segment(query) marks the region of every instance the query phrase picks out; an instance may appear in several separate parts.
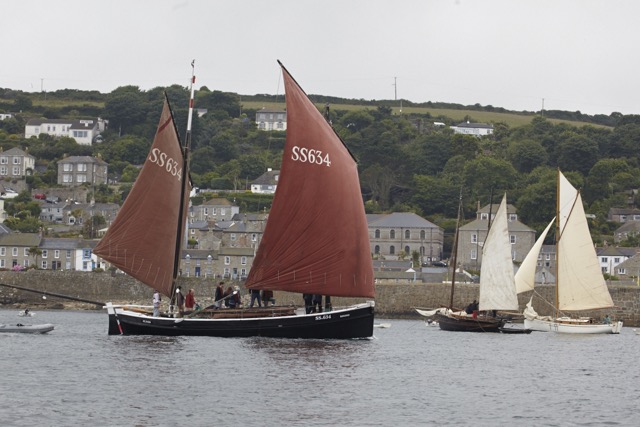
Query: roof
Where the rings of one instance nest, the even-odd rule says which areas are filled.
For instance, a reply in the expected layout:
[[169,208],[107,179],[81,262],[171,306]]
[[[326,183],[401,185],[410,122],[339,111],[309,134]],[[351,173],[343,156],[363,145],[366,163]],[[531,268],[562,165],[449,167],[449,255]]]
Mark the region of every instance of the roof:
[[0,234],[0,246],[17,246],[30,247],[39,246],[41,239],[40,233],[10,233],[8,234]]
[[628,247],[622,247],[608,246],[606,247],[600,247],[596,248],[597,256],[620,256],[631,257],[635,255],[640,249],[636,248]]
[[272,185],[277,184],[278,179],[280,172],[280,170],[271,170],[266,172],[252,182],[252,184],[261,185]]
[[103,161],[103,160],[96,157],[88,156],[70,156],[58,161],[58,164],[63,163],[95,163],[101,165],[107,165],[107,163]]
[[[487,230],[489,221],[486,219],[476,219],[464,225],[459,228],[460,230],[469,231],[482,231]],[[508,230],[512,232],[531,232],[535,233],[536,231],[517,220],[515,221],[508,221]]]
[[492,129],[494,125],[483,123],[476,123],[464,122],[456,125],[455,127],[466,128],[479,128]]
[[75,238],[43,238],[40,244],[40,249],[52,249],[73,250],[79,247],[80,240]]
[[0,151],[0,155],[19,156],[24,156],[33,157],[24,151],[16,147],[15,147],[8,150],[1,152]]
[[396,212],[379,217],[369,222],[369,215],[367,215],[368,223],[368,227],[399,228],[437,228],[442,228],[421,217],[414,213],[407,212],[407,213]]
[[221,247],[218,252],[220,256],[228,255],[229,256],[254,256],[254,248],[236,247]]
[[92,119],[58,119],[36,118],[32,118],[27,121],[26,126],[39,126],[43,124],[60,124],[62,125],[67,124],[71,126],[71,128],[84,128],[94,127],[98,122],[98,120]]
[[634,220],[635,221],[630,221],[626,222],[621,226],[615,230],[616,235],[617,234],[622,234],[632,232],[636,232],[640,231],[640,221]]
[[231,202],[225,198],[213,198],[203,202],[202,204],[193,206],[191,207],[194,209],[207,207],[234,206],[232,202]]
[[609,213],[609,215],[625,215],[636,214],[640,214],[640,209],[632,208],[610,208]]
[[[478,213],[489,213],[490,210],[493,215],[497,212],[500,205],[500,203],[494,203],[492,204],[488,204],[484,206],[478,210]],[[511,204],[507,204],[507,213],[511,214],[517,212],[517,209]]]

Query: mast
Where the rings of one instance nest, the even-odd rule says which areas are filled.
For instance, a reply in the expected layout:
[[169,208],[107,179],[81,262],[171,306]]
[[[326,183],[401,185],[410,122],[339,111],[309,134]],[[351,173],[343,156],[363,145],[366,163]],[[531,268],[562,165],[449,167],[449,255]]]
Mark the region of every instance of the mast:
[[453,305],[455,282],[455,277],[457,262],[457,257],[458,243],[459,233],[460,221],[462,210],[462,191],[461,189],[459,199],[459,205],[457,217],[456,227],[453,245],[452,252],[452,256],[453,262],[451,290],[449,308],[453,310]]
[[557,174],[557,183],[556,206],[556,246],[556,256],[555,273],[556,277],[555,298],[555,302],[554,306],[555,310],[555,317],[558,318],[559,296],[559,279],[558,275],[559,269],[559,263],[560,259],[559,254],[559,245],[561,226],[562,219],[560,215],[560,171],[558,167]]
[[178,277],[184,228],[186,227],[185,220],[185,211],[188,207],[189,193],[190,186],[189,163],[189,157],[191,141],[191,132],[193,113],[194,100],[195,66],[195,59],[191,62],[192,71],[192,75],[190,83],[190,97],[188,115],[186,130],[185,141],[182,147],[183,158],[182,171],[182,188],[180,200],[179,219],[176,232],[177,233],[176,244],[174,259],[174,265],[171,300],[173,302],[177,285],[176,281]]

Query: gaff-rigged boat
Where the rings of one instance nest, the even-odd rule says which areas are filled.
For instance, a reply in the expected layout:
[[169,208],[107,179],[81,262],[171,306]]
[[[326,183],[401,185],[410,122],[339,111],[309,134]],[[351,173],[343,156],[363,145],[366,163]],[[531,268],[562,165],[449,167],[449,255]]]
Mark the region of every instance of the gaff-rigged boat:
[[482,314],[476,313],[472,315],[463,312],[456,312],[446,309],[442,309],[436,313],[435,318],[442,330],[472,332],[501,332],[506,320],[500,317],[489,315],[490,311],[501,310],[518,311],[518,301],[516,292],[508,228],[506,195],[504,195],[493,222],[489,229],[483,248],[479,290],[479,310]]
[[[613,302],[600,268],[595,250],[588,227],[580,192],[575,189],[558,169],[558,180],[556,238],[556,296],[554,306],[555,312],[553,316],[540,316],[533,308],[531,299],[524,310],[524,324],[526,329],[564,333],[587,334],[620,333],[623,325],[620,321],[606,323],[583,317],[578,318],[561,315],[562,311],[574,311],[589,310],[613,307]],[[516,280],[518,293],[534,290],[535,265],[543,241],[554,220],[552,220],[525,259],[516,275]]]
[[[284,78],[287,113],[287,132],[279,181],[263,236],[246,283],[248,289],[276,290],[332,296],[374,298],[374,279],[366,219],[359,183],[356,161],[335,132],[281,63]],[[118,268],[168,297],[174,296],[189,193],[189,145],[193,100],[193,78],[186,143],[180,144],[169,105],[166,100],[152,148],[140,174],[116,219],[94,251]],[[320,313],[302,314],[281,307],[237,310],[202,310],[193,316],[178,318],[163,316],[155,317],[133,307],[108,304],[109,334],[191,335],[231,337],[260,336],[294,338],[359,338],[373,336],[374,301]]]

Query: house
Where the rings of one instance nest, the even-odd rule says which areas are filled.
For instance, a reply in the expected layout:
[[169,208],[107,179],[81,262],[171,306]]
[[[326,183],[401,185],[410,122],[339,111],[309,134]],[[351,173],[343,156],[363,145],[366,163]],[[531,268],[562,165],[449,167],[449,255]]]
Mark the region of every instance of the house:
[[64,219],[64,209],[68,204],[64,202],[49,203],[45,201],[41,201],[41,212],[39,218],[41,221],[49,223],[63,223]]
[[267,171],[251,183],[251,192],[259,194],[274,194],[276,190],[280,171],[278,170],[273,170],[269,168]]
[[0,269],[11,269],[20,266],[25,268],[30,266],[36,262],[36,254],[31,248],[38,248],[42,239],[40,233],[0,233]]
[[30,119],[25,126],[25,138],[37,137],[41,134],[47,134],[56,138],[63,137],[67,137],[74,138],[79,145],[92,145],[106,128],[108,122],[100,118],[93,120],[61,119],[53,119],[39,118],[37,119]]
[[93,185],[106,184],[108,181],[107,177],[108,169],[108,164],[99,158],[88,156],[70,156],[58,161],[58,171],[57,182],[59,185],[72,186],[79,186],[86,183]]
[[221,221],[230,220],[235,215],[239,213],[239,207],[234,205],[228,200],[224,198],[214,198],[204,202],[203,204],[190,206],[188,216],[189,222],[204,221]]
[[449,127],[457,134],[463,134],[477,136],[479,137],[493,134],[493,125],[489,124],[481,123],[470,123],[468,120],[467,122],[459,123],[458,125]]
[[385,215],[367,215],[371,251],[375,258],[386,260],[397,260],[403,258],[410,260],[415,252],[419,253],[420,263],[440,260],[442,256],[444,233],[442,228],[413,213],[401,213],[397,212]]
[[[91,220],[92,217],[97,216],[102,216],[107,224],[111,224],[115,218],[121,206],[116,203],[66,203],[62,209],[63,213],[62,223],[70,225],[82,225]],[[97,237],[98,230],[95,230],[95,235],[85,237]]]
[[35,167],[35,157],[28,154],[24,151],[18,148],[12,148],[8,150],[0,152],[0,177],[5,177],[10,179],[21,178],[32,175]]
[[614,276],[618,277],[621,280],[634,280],[640,286],[640,253],[636,253],[616,266],[614,268]]
[[13,113],[8,112],[6,113],[0,113],[0,120],[3,120],[12,118],[16,115]]
[[616,222],[623,223],[630,221],[640,221],[640,209],[630,208],[610,208],[608,214],[608,220]]
[[255,251],[251,248],[228,248],[222,247],[218,250],[211,250],[189,249],[183,250],[181,256],[180,267],[181,275],[189,277],[212,277],[225,278],[235,280],[244,280],[247,276],[255,255]]
[[273,130],[282,131],[286,131],[287,125],[286,111],[279,109],[268,109],[264,108],[256,112],[256,124],[259,130],[264,130],[269,131]]
[[619,243],[631,237],[637,236],[640,232],[640,220],[631,220],[629,221],[625,221],[619,228],[615,230],[614,235],[614,243],[618,244]]
[[[477,211],[475,220],[459,228],[457,259],[458,264],[467,269],[479,271],[482,261],[482,248],[488,232],[489,222],[489,216],[493,220],[498,209],[499,204],[492,204],[483,207]],[[510,241],[512,246],[512,258],[515,263],[521,263],[532,247],[535,242],[535,231],[519,221],[516,209],[513,205],[509,204],[507,206],[508,228]]]
[[604,247],[596,248],[596,253],[599,261],[600,267],[603,273],[611,274],[619,264],[636,255],[638,249],[636,248],[607,246],[609,247]]

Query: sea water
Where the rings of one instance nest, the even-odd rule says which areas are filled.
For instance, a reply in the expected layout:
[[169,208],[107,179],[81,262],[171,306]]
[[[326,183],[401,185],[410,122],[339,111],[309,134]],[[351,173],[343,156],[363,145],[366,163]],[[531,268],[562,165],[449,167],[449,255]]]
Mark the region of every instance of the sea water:
[[526,335],[446,332],[417,320],[383,319],[392,326],[387,329],[374,329],[375,338],[364,340],[311,340],[248,338],[107,336],[107,316],[105,312],[41,311],[32,318],[17,317],[17,310],[0,310],[0,323],[53,323],[57,328],[46,335],[0,334],[0,423],[4,426],[416,426],[472,425],[477,426],[635,426],[640,405],[640,369],[638,365],[640,338],[628,327],[619,335],[576,336],[537,332]]

